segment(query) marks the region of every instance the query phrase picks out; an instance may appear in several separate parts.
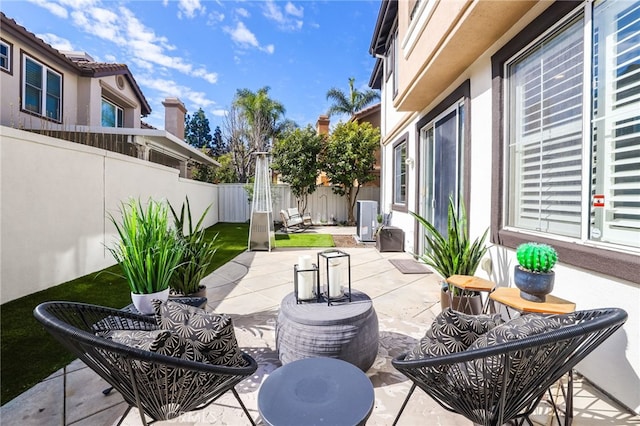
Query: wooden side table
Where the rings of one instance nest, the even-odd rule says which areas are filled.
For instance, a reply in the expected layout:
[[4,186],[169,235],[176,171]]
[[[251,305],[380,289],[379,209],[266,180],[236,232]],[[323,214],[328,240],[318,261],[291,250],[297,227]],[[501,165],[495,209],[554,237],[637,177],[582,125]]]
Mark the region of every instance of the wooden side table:
[[[452,275],[446,279],[447,283],[461,290],[463,295],[467,292],[487,292],[489,295],[493,291],[496,285],[491,281],[479,277],[466,275]],[[466,300],[467,305],[471,305],[468,298],[461,298],[458,306],[454,307],[458,310],[465,307],[459,306],[462,302],[463,299]],[[488,296],[483,304],[482,312],[487,312],[489,298]]]
[[[576,303],[548,294],[544,303],[534,302],[526,300],[520,297],[520,290],[516,288],[499,287],[489,294],[490,299],[523,314],[530,313],[555,314],[567,314],[575,311],[576,307]],[[566,394],[563,384],[559,383],[566,402],[565,415],[565,426],[571,425],[573,418],[573,377],[572,370],[569,370],[568,375]],[[561,424],[557,405],[553,398],[551,389],[548,390],[550,402],[553,408],[558,424]]]
[[574,312],[576,308],[576,304],[570,301],[551,295],[546,295],[546,301],[541,303],[526,300],[520,297],[520,290],[516,288],[499,287],[489,294],[490,299],[494,301],[523,313],[535,313],[558,314],[564,314]]

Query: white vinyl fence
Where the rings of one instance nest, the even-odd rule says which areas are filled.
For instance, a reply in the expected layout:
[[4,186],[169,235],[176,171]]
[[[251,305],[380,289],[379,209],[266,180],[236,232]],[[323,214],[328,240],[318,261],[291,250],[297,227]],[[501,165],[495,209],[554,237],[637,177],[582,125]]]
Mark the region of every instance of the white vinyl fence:
[[[344,198],[333,193],[330,187],[317,187],[315,192],[308,197],[306,211],[310,213],[314,224],[330,223],[332,218],[338,223],[346,221],[348,217],[347,203]],[[218,214],[220,222],[246,222],[250,220],[251,206],[244,184],[219,184],[218,189]],[[289,185],[284,184],[272,185],[273,215],[275,221],[280,222],[279,212],[284,209],[297,206],[297,202],[290,189]],[[380,201],[380,187],[361,187],[357,199]]]

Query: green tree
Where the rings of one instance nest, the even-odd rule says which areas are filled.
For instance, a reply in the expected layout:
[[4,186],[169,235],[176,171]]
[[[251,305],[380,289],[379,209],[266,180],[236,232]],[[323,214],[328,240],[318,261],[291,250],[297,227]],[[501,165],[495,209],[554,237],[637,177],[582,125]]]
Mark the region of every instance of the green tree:
[[268,93],[270,88],[267,85],[256,92],[246,89],[238,89],[233,102],[234,106],[239,108],[248,125],[248,136],[252,146],[251,147],[254,152],[262,152],[268,150],[270,141],[280,133],[282,125],[284,124],[281,120],[285,113],[285,109],[282,103],[270,98]]
[[220,166],[214,169],[212,175],[212,183],[234,183],[238,182],[236,174],[232,161],[232,157],[231,153],[226,153],[219,156],[217,160],[220,164]]
[[202,108],[200,108],[190,117],[188,114],[185,119],[185,141],[191,145],[198,148],[211,148],[213,138],[210,129],[209,122]]
[[354,87],[355,78],[351,77],[349,79],[349,92],[346,93],[337,88],[331,88],[326,95],[326,99],[333,102],[326,113],[330,116],[337,114],[346,114],[350,117],[375,101],[380,99],[379,92],[369,89],[362,92]]
[[322,167],[332,184],[332,192],[345,197],[347,203],[348,221],[350,225],[355,224],[353,210],[361,186],[374,179],[375,150],[379,147],[380,133],[379,128],[373,128],[369,122],[360,123],[352,122],[341,123],[337,125],[325,146],[322,157]]
[[213,133],[212,145],[211,149],[212,151],[211,153],[213,157],[217,157],[229,151],[224,141],[220,127],[221,126],[216,126]]
[[302,213],[306,211],[308,196],[316,190],[316,180],[319,173],[319,164],[318,157],[324,145],[324,137],[318,134],[310,125],[303,129],[291,129],[285,132],[280,138],[275,141],[272,151],[272,168],[281,174],[281,179],[290,185],[292,192],[298,200],[298,208]]

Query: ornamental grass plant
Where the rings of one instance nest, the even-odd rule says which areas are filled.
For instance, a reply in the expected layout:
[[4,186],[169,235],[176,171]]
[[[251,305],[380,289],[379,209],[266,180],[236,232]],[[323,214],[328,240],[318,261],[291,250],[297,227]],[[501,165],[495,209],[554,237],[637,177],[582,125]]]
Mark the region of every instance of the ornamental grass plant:
[[[443,235],[432,223],[414,212],[409,212],[425,229],[425,237],[426,247],[425,251],[419,258],[434,269],[445,279],[453,275],[473,275],[487,250],[485,243],[488,233],[488,228],[482,236],[470,242],[467,229],[467,219],[464,204],[461,203],[459,216],[452,198],[450,196],[448,208],[447,234]],[[457,290],[455,287],[448,290]]]
[[188,196],[183,203],[179,215],[169,203],[169,207],[174,218],[175,236],[182,248],[182,258],[175,270],[170,285],[176,294],[188,295],[198,292],[201,279],[206,275],[208,267],[212,263],[216,250],[216,244],[217,234],[211,238],[207,238],[202,224],[211,206],[206,208],[194,227]]
[[109,216],[118,233],[120,240],[108,249],[121,267],[125,278],[133,294],[150,294],[166,290],[170,285],[175,270],[182,260],[184,248],[179,239],[175,236],[176,231],[170,226],[168,215],[169,207],[165,201],[156,201],[150,198],[145,209],[140,200],[131,200],[121,205],[121,222],[117,221],[111,214]]

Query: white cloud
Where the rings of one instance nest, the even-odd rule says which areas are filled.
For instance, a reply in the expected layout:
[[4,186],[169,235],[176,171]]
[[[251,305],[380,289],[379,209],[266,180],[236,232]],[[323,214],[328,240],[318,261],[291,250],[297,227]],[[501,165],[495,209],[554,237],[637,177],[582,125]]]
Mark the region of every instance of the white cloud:
[[246,18],[250,17],[250,14],[248,10],[244,8],[237,8],[235,11],[238,15],[244,18]]
[[225,17],[226,16],[222,13],[217,11],[211,11],[208,16],[207,25],[209,25],[213,26],[220,22],[224,21]]
[[152,89],[160,93],[160,94],[163,99],[169,97],[177,97],[190,106],[188,109],[206,108],[210,108],[216,105],[215,101],[208,99],[206,93],[192,90],[191,88],[177,84],[175,81],[166,79],[156,78],[148,76],[142,76],[137,78],[138,82],[145,87]]
[[181,18],[185,16],[188,18],[193,18],[196,14],[197,11],[201,14],[205,12],[205,7],[201,4],[200,0],[179,0],[178,6],[179,10],[178,16]]
[[216,73],[207,72],[205,68],[201,68],[194,70],[192,74],[194,76],[203,78],[203,79],[212,84],[218,83],[217,82],[218,78],[218,74]]
[[54,34],[47,33],[45,34],[36,34],[37,37],[42,39],[49,44],[54,48],[58,50],[71,51],[75,50],[73,46],[69,40],[60,37]]
[[231,37],[232,41],[241,47],[245,48],[249,47],[253,47],[263,51],[272,54],[276,48],[272,44],[265,46],[261,46],[256,37],[244,24],[245,23],[239,21],[235,28],[225,27],[223,30],[228,33]]
[[68,18],[68,12],[66,8],[57,3],[50,2],[45,0],[29,0],[29,2],[37,5],[47,10],[51,13],[61,18],[66,19]]
[[284,13],[274,0],[268,0],[264,3],[263,10],[263,14],[266,18],[276,22],[281,30],[290,31],[302,29],[303,21],[295,18],[302,18],[304,14],[304,10],[302,6],[298,8],[290,2],[287,2],[284,7]]
[[270,44],[261,49],[262,50],[270,54],[273,54],[275,50],[275,48],[273,44]]
[[267,0],[264,7],[265,11],[264,12],[264,16],[281,24],[285,24],[285,19],[283,14],[280,9],[273,0]]
[[126,60],[135,64],[147,70],[152,70],[154,65],[172,69],[187,75],[201,78],[208,82],[213,84],[217,82],[218,75],[201,67],[196,67],[181,57],[168,53],[178,50],[176,46],[170,43],[166,37],[159,35],[151,28],[144,25],[134,14],[131,10],[125,7],[120,7],[115,11],[102,7],[89,7],[73,11],[71,15],[74,23],[84,31],[114,43],[126,50],[127,56]]
[[212,115],[220,117],[224,117],[227,113],[227,110],[223,109],[215,109],[210,111]]
[[304,8],[301,6],[298,8],[290,2],[286,2],[288,3],[285,6],[285,10],[287,14],[300,18],[302,18],[304,14]]
[[95,5],[99,3],[99,0],[59,0],[59,4],[60,3],[74,9],[80,9],[90,7]]

